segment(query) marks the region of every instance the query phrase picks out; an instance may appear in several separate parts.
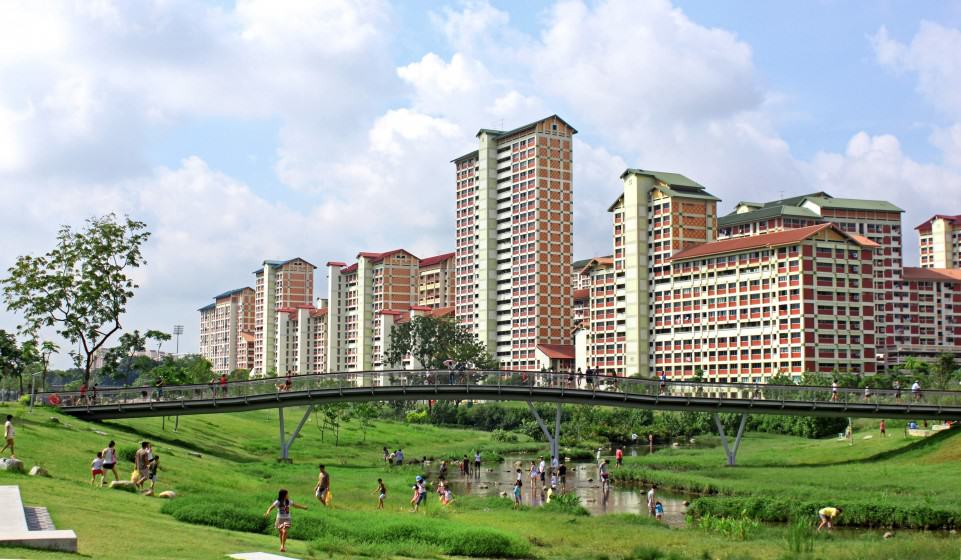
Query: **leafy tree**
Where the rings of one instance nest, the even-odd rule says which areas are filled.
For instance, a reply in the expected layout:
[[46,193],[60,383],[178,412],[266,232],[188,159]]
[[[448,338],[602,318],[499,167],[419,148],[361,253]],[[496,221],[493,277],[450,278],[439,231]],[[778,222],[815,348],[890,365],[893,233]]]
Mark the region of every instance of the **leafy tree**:
[[930,370],[931,374],[931,381],[935,388],[942,391],[947,389],[948,385],[956,373],[958,366],[952,353],[943,353],[938,357],[937,361]]
[[228,374],[228,379],[231,381],[246,381],[250,379],[250,370],[242,368],[237,368],[239,369],[235,369]]
[[908,357],[905,361],[902,369],[910,371],[914,377],[926,377],[929,372],[929,364],[915,357]]
[[23,393],[22,373],[23,373],[25,366],[24,356],[21,348],[13,334],[0,329],[0,375],[7,377],[17,377],[20,395]]
[[[128,382],[142,375],[157,365],[155,361],[151,360],[145,356],[133,356],[137,352],[143,352],[146,348],[146,337],[140,334],[139,329],[123,334],[118,338],[118,345],[106,351],[103,357],[103,364],[100,370],[101,377]],[[140,360],[136,358],[146,358],[150,361]],[[134,364],[147,367],[134,367]]]
[[165,385],[195,384],[207,383],[214,375],[211,362],[199,355],[188,355],[180,357],[164,356],[159,365],[140,378],[151,384],[161,379]]
[[321,440],[324,441],[324,436],[327,431],[333,432],[335,439],[335,446],[339,445],[339,431],[343,422],[348,420],[349,403],[345,402],[335,402],[327,404],[321,405],[315,407],[315,420],[321,433]]
[[66,225],[60,228],[55,247],[42,256],[20,256],[9,270],[9,277],[0,280],[8,310],[21,313],[24,320],[21,331],[34,334],[44,327],[54,327],[63,338],[82,347],[82,353],[72,353],[76,365],[84,367],[83,382],[88,384],[95,354],[113,335],[122,330],[121,318],[137,286],[130,273],[145,263],[140,249],[150,236],[144,223],[127,218],[119,219],[113,213],[102,217],[88,219],[84,229],[77,231]]
[[163,343],[171,340],[172,336],[169,334],[161,331],[155,330],[149,330],[144,334],[144,338],[149,340],[153,340],[157,342],[157,353],[158,359],[160,356],[161,348]]
[[405,356],[410,355],[426,369],[441,369],[445,360],[452,359],[459,362],[472,362],[480,369],[493,369],[497,363],[488,353],[485,347],[467,327],[447,318],[437,318],[426,316],[417,316],[407,322],[395,326],[391,332],[387,349],[384,355],[386,364],[395,366],[401,364]]
[[350,418],[358,419],[364,442],[366,442],[366,437],[369,430],[373,425],[373,420],[379,417],[381,412],[382,406],[380,402],[361,402],[357,403],[351,403],[349,414]]

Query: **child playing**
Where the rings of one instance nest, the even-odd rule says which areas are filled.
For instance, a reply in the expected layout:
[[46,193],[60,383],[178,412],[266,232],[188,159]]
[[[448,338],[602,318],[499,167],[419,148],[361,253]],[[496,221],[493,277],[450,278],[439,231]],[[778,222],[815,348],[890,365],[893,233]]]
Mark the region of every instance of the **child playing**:
[[521,498],[522,481],[519,479],[515,481],[513,489],[513,495],[514,501],[513,508],[518,509],[521,504],[522,496]]
[[91,467],[91,484],[96,486],[96,479],[98,475],[101,477],[100,484],[102,487],[105,482],[104,470],[103,469],[104,461],[102,452],[97,452],[96,457],[92,460]]
[[660,521],[662,518],[664,513],[664,509],[662,503],[658,501],[655,505],[655,516],[656,520]]
[[378,486],[377,490],[374,492],[378,493],[378,509],[384,509],[384,501],[386,496],[387,490],[385,485],[381,478],[377,479]]

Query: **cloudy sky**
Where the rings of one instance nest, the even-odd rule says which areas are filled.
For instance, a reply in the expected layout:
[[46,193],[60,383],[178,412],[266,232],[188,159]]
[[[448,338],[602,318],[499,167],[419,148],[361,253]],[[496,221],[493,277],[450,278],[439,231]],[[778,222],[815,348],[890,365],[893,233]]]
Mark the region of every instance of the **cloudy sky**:
[[[124,325],[142,329],[186,325],[181,350],[197,349],[197,309],[223,290],[253,284],[252,272],[264,258],[303,257],[316,264],[402,246],[421,256],[453,249],[453,170],[449,160],[473,148],[477,128],[513,127],[556,112],[581,131],[575,142],[576,257],[610,252],[610,227],[605,208],[619,194],[618,174],[627,166],[684,173],[723,199],[722,213],[740,199],[768,199],[820,189],[843,196],[889,199],[904,208],[906,261],[918,259],[913,227],[935,212],[961,213],[961,2],[766,2],[662,1],[384,2],[245,0],[215,2],[90,0],[71,2],[0,1],[0,269],[6,269],[18,254],[46,251],[59,224],[80,224],[86,217],[116,210],[146,221],[153,232],[139,292]],[[0,311],[0,328],[15,328],[17,318]]]

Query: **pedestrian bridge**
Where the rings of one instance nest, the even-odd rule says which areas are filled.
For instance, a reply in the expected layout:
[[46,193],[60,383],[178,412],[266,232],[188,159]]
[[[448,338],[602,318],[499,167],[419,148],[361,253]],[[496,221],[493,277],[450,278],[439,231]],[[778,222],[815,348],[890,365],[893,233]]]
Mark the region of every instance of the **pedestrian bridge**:
[[82,419],[95,420],[219,413],[314,405],[343,401],[426,400],[470,400],[544,402],[697,412],[882,418],[895,419],[961,420],[961,391],[923,391],[915,395],[909,391],[848,389],[840,388],[834,393],[830,387],[756,384],[677,382],[635,378],[596,376],[591,379],[566,373],[502,371],[421,371],[391,370],[292,376],[288,386],[283,378],[270,378],[215,384],[100,389],[96,395],[67,392],[35,394],[35,403],[57,406],[64,412]]
[[[94,393],[41,393],[34,395],[35,403],[57,406],[66,413],[82,419],[97,420],[236,412],[278,408],[280,460],[289,460],[289,450],[315,406],[333,402],[404,400],[438,400],[525,401],[550,444],[552,456],[558,456],[562,404],[592,405],[712,413],[729,465],[733,466],[749,414],[760,414],[948,420],[961,420],[961,391],[907,391],[848,389],[812,386],[680,382],[605,376],[576,376],[569,373],[502,371],[391,370],[310,375],[199,385],[102,389]],[[306,406],[307,410],[289,438],[284,427],[284,408]],[[741,415],[735,439],[730,446],[718,413],[733,413]],[[556,405],[553,434],[532,402],[548,402]]]

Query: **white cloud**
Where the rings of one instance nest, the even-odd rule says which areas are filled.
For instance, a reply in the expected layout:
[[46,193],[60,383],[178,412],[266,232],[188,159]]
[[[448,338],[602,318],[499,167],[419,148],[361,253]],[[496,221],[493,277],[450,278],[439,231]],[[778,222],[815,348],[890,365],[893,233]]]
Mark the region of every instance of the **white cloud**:
[[882,26],[871,38],[877,60],[880,64],[898,71],[916,73],[918,81],[917,89],[928,101],[954,119],[961,120],[961,31],[934,22],[922,21],[918,31],[908,45],[891,38],[886,28]]

